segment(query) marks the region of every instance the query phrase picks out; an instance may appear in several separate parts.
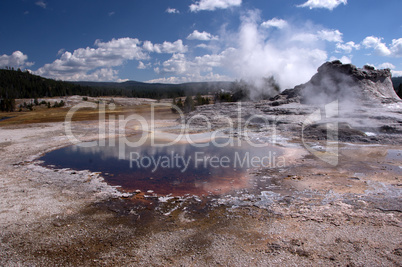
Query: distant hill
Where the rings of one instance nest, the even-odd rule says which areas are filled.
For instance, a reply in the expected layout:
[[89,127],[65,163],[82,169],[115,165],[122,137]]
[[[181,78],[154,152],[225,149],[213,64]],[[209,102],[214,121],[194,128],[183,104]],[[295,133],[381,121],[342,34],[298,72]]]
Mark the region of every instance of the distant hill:
[[0,69],[0,98],[14,99],[17,98],[33,98],[74,95],[99,96],[116,96],[137,97],[152,98],[156,99],[163,98],[170,98],[189,95],[194,95],[198,93],[204,94],[222,89],[226,90],[231,87],[232,82],[207,82],[195,83],[173,84],[163,84],[157,83],[153,84],[134,81],[129,81],[121,83],[111,82],[72,82],[58,81],[37,76],[25,71],[9,69]]
[[155,94],[160,97],[160,93],[164,93],[166,97],[174,97],[173,92],[177,92],[179,96],[202,94],[207,94],[211,92],[216,92],[222,89],[225,90],[229,90],[233,86],[233,82],[199,82],[176,84],[149,83],[145,83],[136,81],[127,81],[122,83],[110,82],[85,82],[72,82],[75,84],[83,86],[88,86],[100,89],[104,88],[113,89],[118,89],[122,90],[135,92],[140,97],[139,95],[144,94],[151,95],[150,98],[158,98],[156,97],[151,97]]

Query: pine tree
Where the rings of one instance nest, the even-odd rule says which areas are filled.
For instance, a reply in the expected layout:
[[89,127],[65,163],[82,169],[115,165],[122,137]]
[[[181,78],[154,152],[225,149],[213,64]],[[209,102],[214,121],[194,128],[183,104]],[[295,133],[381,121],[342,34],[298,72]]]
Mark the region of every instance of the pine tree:
[[184,112],[187,113],[191,112],[191,111],[195,110],[195,107],[193,98],[191,96],[187,96],[184,103]]

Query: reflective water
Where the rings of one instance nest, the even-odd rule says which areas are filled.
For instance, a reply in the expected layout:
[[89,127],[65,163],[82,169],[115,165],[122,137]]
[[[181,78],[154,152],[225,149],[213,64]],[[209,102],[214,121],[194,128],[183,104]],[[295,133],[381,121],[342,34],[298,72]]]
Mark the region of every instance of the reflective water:
[[128,191],[140,190],[145,191],[151,190],[160,195],[209,194],[209,193],[222,194],[235,189],[248,187],[248,169],[254,169],[260,167],[283,167],[284,159],[281,155],[280,148],[272,146],[256,147],[245,142],[234,139],[220,138],[213,141],[193,145],[186,143],[178,143],[163,147],[158,147],[151,144],[149,140],[139,147],[119,146],[124,140],[114,140],[102,146],[98,145],[93,147],[87,148],[75,145],[59,149],[46,154],[40,160],[44,161],[43,165],[59,168],[69,168],[77,170],[89,170],[95,172],[102,172],[102,175],[109,184],[116,186],[121,186],[123,190]]

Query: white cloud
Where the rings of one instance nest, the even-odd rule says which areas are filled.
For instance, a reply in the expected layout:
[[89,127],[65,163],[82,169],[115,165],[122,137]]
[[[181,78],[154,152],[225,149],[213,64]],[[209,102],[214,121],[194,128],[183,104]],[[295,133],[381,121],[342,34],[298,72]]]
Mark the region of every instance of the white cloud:
[[[188,50],[187,46],[183,45],[182,39],[181,41],[180,39],[172,43],[170,42],[166,42],[166,41],[161,45],[159,45],[160,48],[163,53],[184,53],[188,51]],[[157,46],[156,44],[155,46]]]
[[391,44],[389,48],[384,42],[383,44],[383,38],[381,38],[373,36],[368,36],[362,41],[362,45],[366,48],[372,48],[378,55],[383,56],[398,57],[402,57],[402,38],[397,39],[393,39]]
[[336,46],[336,52],[340,53],[343,52],[350,54],[353,50],[354,49],[358,50],[360,49],[360,45],[358,44],[356,44],[352,41],[345,43],[337,43]]
[[108,16],[112,16],[116,14],[115,13],[114,11],[111,12],[110,13],[109,11]]
[[206,54],[208,55],[199,56],[195,58],[193,64],[202,71],[206,71],[210,72],[212,71],[214,67],[219,67],[222,65],[222,61],[224,57],[224,53],[218,55],[216,54],[210,55]]
[[184,54],[174,54],[170,59],[162,63],[163,68],[162,69],[163,72],[165,73],[169,73],[182,74],[184,73],[188,70],[189,62],[188,63]]
[[27,62],[28,56],[24,54],[20,51],[16,51],[9,55],[4,54],[0,56],[0,68],[8,67],[19,68],[23,68],[32,66],[35,63],[31,62]]
[[149,63],[145,64],[141,61],[139,61],[139,63],[137,67],[137,69],[145,69],[149,68],[151,64]]
[[218,36],[214,36],[211,34],[207,32],[203,31],[204,32],[199,32],[198,30],[194,30],[190,35],[188,35],[187,39],[190,40],[199,40],[203,41],[218,40],[219,38]]
[[342,56],[341,58],[335,57],[334,56],[330,58],[330,61],[339,60],[344,64],[351,64],[352,62],[351,58],[350,58],[346,56]]
[[388,68],[391,69],[395,69],[395,65],[391,64],[393,63],[386,62],[384,63],[383,63],[377,66],[379,67],[376,67],[380,69],[384,69]]
[[90,73],[78,73],[74,74],[71,78],[72,81],[117,81],[118,79],[118,75],[117,77],[118,71],[110,68],[102,68]]
[[161,64],[161,67],[154,68],[154,70],[157,74],[164,75],[173,75],[170,77],[164,77],[159,79],[155,79],[148,82],[155,82],[178,83],[196,81],[204,81],[223,80],[227,81],[232,79],[227,76],[214,73],[214,70],[222,66],[222,63],[227,53],[225,51],[219,54],[208,54],[201,56],[193,58],[188,58],[183,54],[174,54],[172,57]]
[[96,81],[115,80],[117,73],[110,68],[121,65],[127,60],[141,60],[148,59],[149,55],[143,51],[141,47],[139,46],[141,42],[137,39],[129,38],[122,38],[118,39],[113,39],[108,42],[101,42],[100,40],[96,40],[95,45],[98,48],[89,48],[91,47],[77,49],[72,53],[68,51],[64,52],[60,58],[49,64],[46,64],[33,73],[47,77],[65,80],[88,80],[93,79]]
[[392,76],[395,77],[401,77],[402,75],[402,71],[391,70]]
[[402,38],[398,38],[400,39],[393,39],[392,42],[390,49],[393,56],[398,57],[402,57]]
[[174,8],[169,8],[171,7],[167,8],[165,12],[167,13],[174,14],[179,14],[180,12],[180,11]]
[[201,0],[192,5],[191,3],[190,8],[191,12],[196,12],[204,10],[207,10],[212,11],[218,9],[226,9],[230,7],[240,6],[242,2],[242,0]]
[[183,41],[180,39],[172,43],[166,41],[162,43],[164,44],[154,44],[153,45],[151,41],[145,41],[143,45],[143,48],[145,51],[159,53],[172,53],[170,54],[177,53],[184,53],[188,51],[188,47],[184,45],[183,46]]
[[[141,47],[142,42],[135,38],[118,38],[107,42],[103,42],[99,40],[94,41],[96,48],[89,47],[76,49],[72,52],[66,51],[61,54],[60,58],[49,64],[47,64],[33,72],[38,75],[64,80],[90,80],[99,81],[114,80],[118,79],[116,71],[111,68],[124,64],[127,60],[146,60],[150,59],[149,53],[153,52],[160,53],[185,53],[188,48],[184,46],[182,40],[178,40],[175,42],[165,42],[162,44],[153,44],[149,41],[145,41]],[[145,64],[140,62],[138,68],[150,67],[150,64]]]
[[372,48],[378,55],[383,56],[389,56],[391,55],[391,51],[389,49],[386,45],[386,44],[382,42],[382,38],[380,38],[372,36],[368,36],[362,41],[362,45],[366,48]]
[[288,24],[287,21],[283,20],[284,19],[273,18],[273,19],[266,21],[261,24],[262,27],[266,28],[275,27],[281,29],[285,28]]
[[44,1],[40,0],[41,1],[37,1],[35,4],[45,9],[46,9],[47,5]]
[[343,42],[342,40],[342,36],[343,34],[338,30],[321,30],[317,32],[318,37],[323,40],[325,40],[329,42]]
[[303,4],[297,6],[300,7],[307,7],[311,9],[316,8],[325,8],[331,10],[332,10],[342,4],[346,5],[347,4],[347,0],[309,0]]

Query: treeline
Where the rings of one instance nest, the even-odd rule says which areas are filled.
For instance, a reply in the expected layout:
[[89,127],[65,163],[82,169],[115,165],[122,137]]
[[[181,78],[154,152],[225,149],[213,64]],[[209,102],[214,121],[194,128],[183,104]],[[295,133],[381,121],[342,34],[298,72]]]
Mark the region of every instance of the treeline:
[[106,96],[113,96],[132,97],[157,99],[182,97],[188,95],[196,95],[197,93],[206,94],[211,91],[215,91],[221,88],[226,88],[230,87],[230,82],[202,83],[172,84],[151,84],[132,81],[123,83],[85,82],[67,82],[44,78],[40,76],[34,75],[27,71],[15,70],[12,68],[0,69],[0,111],[15,111],[15,99],[26,98],[36,99],[37,98],[63,96],[80,95],[93,97]]
[[173,98],[172,104],[173,106],[171,109],[173,113],[177,113],[178,109],[177,111],[176,107],[185,113],[188,113],[194,110],[195,110],[195,106],[206,105],[210,104],[210,98],[201,96],[201,94],[197,94],[195,97],[191,96],[187,96],[183,102],[181,98],[179,98],[176,102],[176,98]]
[[30,74],[28,71],[22,71],[19,69],[16,71],[12,69],[0,69],[0,97],[13,99],[18,98],[36,98],[45,97],[64,96],[78,94],[98,94],[91,87],[85,87],[66,82],[53,80]]
[[94,97],[105,96],[114,96],[135,97],[159,99],[164,98],[169,98],[185,96],[184,88],[172,86],[166,88],[147,86],[114,86],[118,83],[110,83],[110,86],[92,86],[75,83],[54,80],[31,74],[27,71],[15,70],[11,67],[6,69],[0,69],[0,111],[10,112],[16,110],[15,99],[28,98],[34,99],[46,97],[66,96],[77,95],[82,95]]
[[185,96],[184,89],[179,86],[172,85],[160,86],[149,84],[133,82],[125,84],[113,83],[82,83],[58,81],[31,74],[27,71],[8,69],[0,69],[0,96],[4,98],[34,98],[77,95],[82,95],[94,97],[105,96],[114,96],[137,97],[151,98],[155,99],[159,98]]
[[54,108],[63,107],[65,106],[65,102],[62,100],[59,102],[55,101],[53,104],[53,105],[49,102],[45,102],[47,101],[43,100],[40,102],[39,103],[38,99],[34,99],[33,103],[32,100],[30,103],[24,102],[18,106],[20,112],[23,108],[32,111],[34,106],[41,106],[43,105],[48,108]]

